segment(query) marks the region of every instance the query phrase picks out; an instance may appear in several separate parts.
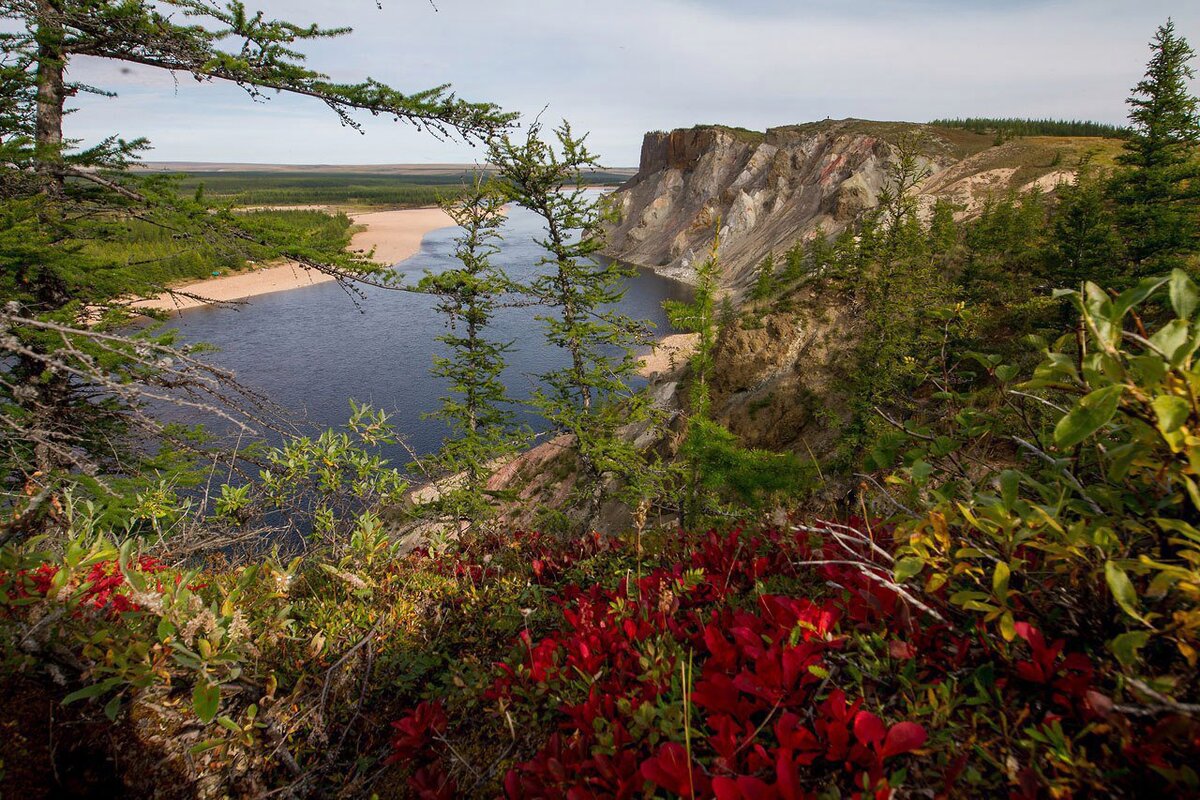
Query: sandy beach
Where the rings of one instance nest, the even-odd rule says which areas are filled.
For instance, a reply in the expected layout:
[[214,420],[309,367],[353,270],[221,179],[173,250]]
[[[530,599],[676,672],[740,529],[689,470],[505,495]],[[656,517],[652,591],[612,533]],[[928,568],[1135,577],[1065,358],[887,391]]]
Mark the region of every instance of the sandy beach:
[[673,371],[684,364],[695,351],[698,341],[698,334],[672,334],[664,337],[656,343],[652,352],[642,357],[639,372],[643,377],[652,377],[659,374]]
[[[184,284],[173,288],[177,291],[196,295],[204,300],[165,293],[155,298],[137,301],[131,304],[133,308],[164,311],[174,311],[206,305],[206,301],[228,302],[335,280],[332,276],[302,268],[293,263],[283,263]],[[353,236],[350,247],[357,251],[368,252],[374,249],[374,261],[393,265],[418,253],[424,236],[429,232],[454,225],[452,220],[440,207],[373,212],[351,215],[353,222],[365,228]]]

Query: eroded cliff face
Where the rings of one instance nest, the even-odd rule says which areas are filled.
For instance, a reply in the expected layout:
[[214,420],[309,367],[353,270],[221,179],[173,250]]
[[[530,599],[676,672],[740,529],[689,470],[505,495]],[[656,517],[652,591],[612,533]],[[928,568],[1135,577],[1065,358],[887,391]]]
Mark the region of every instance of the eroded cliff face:
[[834,233],[875,203],[885,184],[888,167],[895,155],[895,147],[884,138],[841,123],[776,129],[761,134],[716,127],[647,134],[644,140],[639,173],[616,193],[621,222],[610,231],[609,254],[687,281],[692,275],[691,263],[706,251],[719,221],[722,235],[721,255],[727,283],[734,287],[746,284],[750,272],[767,252],[788,248],[799,237],[810,235],[820,226]]
[[753,327],[742,321],[727,328],[719,338],[715,352],[712,385],[712,410],[715,419],[737,435],[745,446],[823,456],[832,449],[843,422],[844,404],[838,401],[838,365],[850,356],[856,340],[854,310],[840,297],[820,297],[808,292],[797,311],[765,314]]
[[620,221],[610,228],[607,254],[688,282],[694,277],[693,263],[707,252],[717,225],[721,224],[723,281],[728,288],[738,290],[748,285],[759,262],[769,253],[780,254],[801,239],[811,238],[818,229],[834,235],[877,204],[903,140],[912,140],[929,175],[919,189],[922,208],[929,209],[939,196],[955,201],[964,216],[976,212],[989,195],[1036,186],[1048,191],[1073,174],[1058,165],[1075,162],[1062,154],[1078,149],[1073,141],[1034,137],[995,147],[991,137],[916,124],[841,120],[778,128],[759,133],[716,126],[646,134],[638,173],[614,194]]

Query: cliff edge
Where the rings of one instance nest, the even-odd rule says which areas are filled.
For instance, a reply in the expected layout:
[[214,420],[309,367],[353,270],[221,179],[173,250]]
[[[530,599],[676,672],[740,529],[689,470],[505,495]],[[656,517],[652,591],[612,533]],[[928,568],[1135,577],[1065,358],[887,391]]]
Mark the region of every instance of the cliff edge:
[[927,125],[849,119],[775,128],[762,133],[721,126],[703,126],[645,135],[638,173],[613,194],[619,221],[611,226],[606,254],[687,282],[695,278],[691,263],[707,251],[718,221],[721,227],[723,280],[728,288],[739,291],[751,281],[756,265],[769,253],[779,253],[820,230],[834,235],[877,204],[902,141],[912,141],[929,174],[919,190],[926,208],[941,196],[957,203],[960,215],[972,215],[990,195],[1034,188],[1050,191],[1063,180],[1071,180],[1080,156],[1091,150],[1100,150],[1101,161],[1115,145],[1107,139],[1028,136],[997,145],[993,136]]

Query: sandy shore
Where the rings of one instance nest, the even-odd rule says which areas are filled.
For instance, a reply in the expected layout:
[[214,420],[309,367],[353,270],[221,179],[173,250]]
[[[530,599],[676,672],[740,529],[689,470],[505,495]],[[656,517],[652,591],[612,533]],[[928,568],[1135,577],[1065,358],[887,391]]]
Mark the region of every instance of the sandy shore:
[[440,208],[425,208],[365,213],[350,215],[355,224],[366,227],[354,236],[350,244],[352,250],[368,251],[375,248],[374,260],[386,264],[394,264],[404,260],[419,252],[423,238],[428,232],[456,225],[451,217]]
[[[209,301],[227,302],[332,281],[334,277],[288,263],[283,263],[172,287],[177,291],[195,295],[204,299],[196,299],[165,293],[155,298],[138,301],[131,304],[133,308],[169,311],[198,307]],[[364,252],[374,249],[374,261],[395,265],[419,252],[423,238],[429,232],[454,225],[452,220],[441,208],[424,208],[374,212],[352,215],[353,222],[366,227],[352,237],[351,249]]]
[[642,357],[639,373],[646,377],[653,377],[654,375],[673,371],[684,364],[695,351],[698,341],[698,334],[673,334],[664,337],[656,343],[652,352]]

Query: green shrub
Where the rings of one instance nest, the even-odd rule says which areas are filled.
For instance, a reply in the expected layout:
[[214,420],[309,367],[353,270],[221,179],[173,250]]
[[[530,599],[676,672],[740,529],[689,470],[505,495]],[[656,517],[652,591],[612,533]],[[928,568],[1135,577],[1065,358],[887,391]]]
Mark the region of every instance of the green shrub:
[[[926,592],[949,590],[951,603],[981,616],[1009,641],[1022,616],[1052,621],[1057,630],[1080,630],[1108,646],[1130,673],[1166,676],[1181,658],[1189,670],[1196,666],[1200,636],[1200,458],[1200,368],[1194,358],[1200,342],[1200,289],[1180,270],[1166,278],[1146,280],[1114,298],[1093,283],[1070,295],[1080,314],[1080,335],[1066,335],[1051,347],[1029,381],[1013,383],[1017,370],[995,358],[977,357],[996,383],[993,403],[974,402],[959,412],[952,427],[925,432],[908,458],[902,481],[914,494],[931,499],[926,513],[900,527],[906,542],[896,569],[898,579],[921,579]],[[982,475],[967,466],[982,450],[1011,447],[1010,468]],[[1172,317],[1151,328],[1139,313],[1161,314],[1152,303],[1165,289]],[[1145,646],[1154,658],[1143,664],[1138,652]]]

